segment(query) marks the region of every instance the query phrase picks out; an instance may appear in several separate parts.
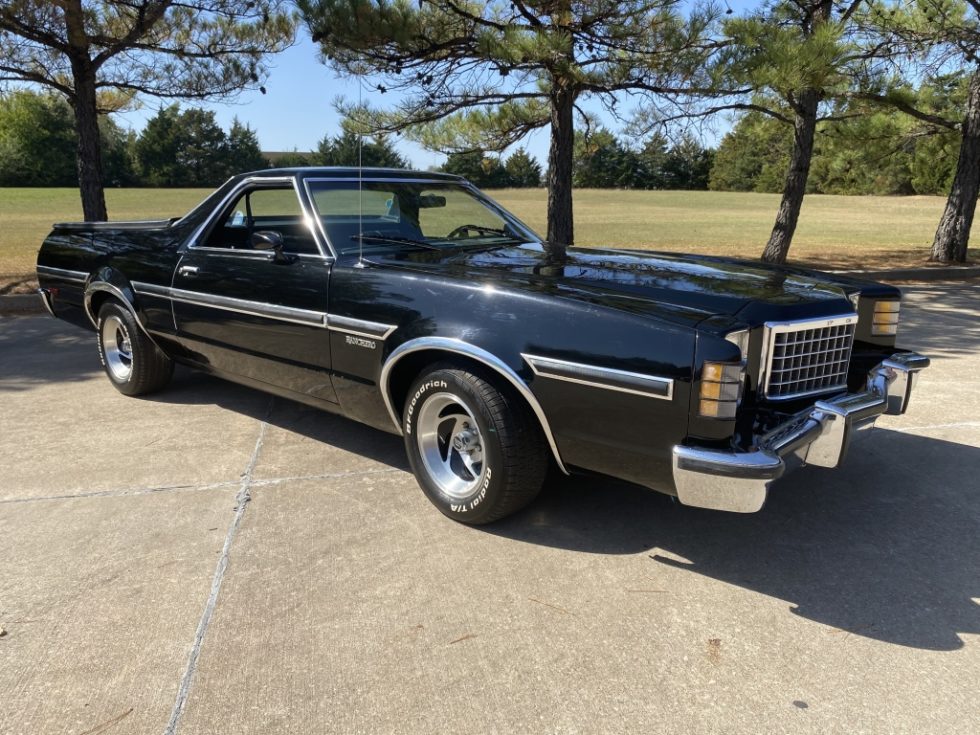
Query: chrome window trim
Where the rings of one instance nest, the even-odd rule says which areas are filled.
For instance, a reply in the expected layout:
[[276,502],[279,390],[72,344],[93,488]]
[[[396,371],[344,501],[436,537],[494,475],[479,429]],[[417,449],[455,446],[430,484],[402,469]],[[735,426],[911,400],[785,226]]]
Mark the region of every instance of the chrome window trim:
[[89,274],[86,272],[59,268],[48,266],[39,265],[35,267],[38,273],[62,279],[68,281],[80,283],[84,283],[88,278]]
[[507,380],[528,403],[538,420],[550,447],[556,463],[563,473],[569,474],[562,460],[550,425],[542,407],[528,386],[513,369],[499,358],[483,349],[459,339],[439,337],[420,337],[404,343],[394,350],[388,357],[382,367],[379,379],[379,387],[387,409],[398,434],[402,434],[401,420],[394,408],[388,384],[392,370],[401,358],[413,353],[425,350],[437,350],[460,354],[478,361],[494,370]]
[[321,328],[326,328],[328,315],[322,312],[268,303],[215,295],[139,282],[133,282],[133,288],[138,293],[162,297],[179,302],[197,306],[210,307],[226,311]]
[[199,226],[192,233],[185,242],[186,248],[190,251],[219,252],[239,256],[254,256],[255,251],[220,248],[197,244],[202,235],[212,227],[225,207],[250,187],[263,188],[280,188],[287,185],[292,187],[307,226],[318,250],[318,254],[291,254],[301,257],[317,258],[322,260],[333,259],[333,251],[328,255],[324,250],[323,245],[318,234],[318,228],[314,226],[316,218],[311,215],[310,209],[304,199],[296,176],[279,176],[275,177],[251,176],[242,180],[228,192]]
[[846,379],[843,385],[829,387],[773,397],[768,396],[769,383],[771,378],[769,360],[776,334],[811,328],[822,328],[854,324],[856,329],[859,316],[855,313],[798,320],[773,322],[765,322],[764,326],[759,381],[760,391],[767,401],[785,401],[815,395],[823,394],[846,389]]
[[401,178],[375,175],[362,177],[330,177],[312,176],[303,178],[303,185],[308,199],[310,215],[335,259],[339,256],[339,252],[334,246],[327,234],[322,219],[316,209],[310,183],[323,182],[333,183],[340,182],[400,183],[419,184],[433,184],[459,187],[471,193],[475,198],[504,219],[516,224],[531,243],[541,243],[541,239],[532,229],[495,201],[464,179],[456,180],[429,178]]
[[[673,399],[674,379],[604,367],[572,362],[564,360],[522,353],[522,357],[531,368],[535,376],[646,397],[669,401]],[[600,382],[603,376],[616,380],[636,383],[636,388]],[[641,385],[648,385],[650,390],[645,390]]]
[[393,325],[348,317],[328,314],[327,321],[328,330],[350,334],[371,339],[386,340],[398,325]]

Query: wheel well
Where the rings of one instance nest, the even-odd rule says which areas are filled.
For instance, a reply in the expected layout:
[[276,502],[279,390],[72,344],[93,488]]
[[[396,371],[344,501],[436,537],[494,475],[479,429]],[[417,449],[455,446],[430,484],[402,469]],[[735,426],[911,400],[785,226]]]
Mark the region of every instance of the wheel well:
[[427,367],[440,362],[450,362],[456,365],[477,370],[481,375],[485,374],[482,364],[478,361],[459,354],[441,350],[425,350],[406,355],[399,360],[393,369],[388,381],[388,388],[395,411],[400,417],[410,386],[415,379]]
[[90,315],[93,322],[97,322],[99,312],[106,301],[115,297],[112,294],[106,291],[96,290],[93,291],[89,300]]
[[532,406],[525,395],[521,395],[511,382],[498,371],[479,360],[464,354],[442,349],[435,348],[409,353],[397,361],[388,377],[387,388],[391,398],[391,405],[396,413],[400,417],[412,383],[419,374],[429,366],[444,362],[467,369],[486,379],[493,380],[495,385],[505,390],[522,402],[535,418],[541,431],[548,440],[554,459],[562,470],[567,473],[559,457],[556,444],[540,408]]
[[450,363],[454,366],[468,369],[475,374],[488,380],[493,380],[496,385],[512,393],[527,405],[526,399],[513,390],[511,383],[498,372],[476,359],[462,354],[440,349],[433,349],[415,352],[402,357],[394,367],[388,381],[388,387],[392,400],[392,405],[400,417],[410,387],[415,378],[428,367],[440,363]]

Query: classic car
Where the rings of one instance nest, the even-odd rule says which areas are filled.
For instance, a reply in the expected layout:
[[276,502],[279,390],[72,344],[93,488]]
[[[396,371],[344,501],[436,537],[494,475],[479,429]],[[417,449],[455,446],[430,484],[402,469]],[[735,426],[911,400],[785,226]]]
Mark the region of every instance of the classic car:
[[179,220],[56,224],[39,251],[37,270],[43,306],[54,316],[93,330],[108,380],[126,396],[163,389],[177,362],[404,436],[409,463],[424,493],[442,513],[462,523],[485,524],[514,512],[535,498],[549,469],[613,477],[669,494],[688,505],[739,512],[759,511],[773,482],[800,464],[835,467],[843,461],[854,434],[881,415],[905,413],[917,373],[929,365],[928,357],[895,348],[901,296],[895,287],[830,274],[726,258],[614,249],[552,248],[528,227],[462,178],[445,174],[377,169],[306,168],[261,171],[234,177]]

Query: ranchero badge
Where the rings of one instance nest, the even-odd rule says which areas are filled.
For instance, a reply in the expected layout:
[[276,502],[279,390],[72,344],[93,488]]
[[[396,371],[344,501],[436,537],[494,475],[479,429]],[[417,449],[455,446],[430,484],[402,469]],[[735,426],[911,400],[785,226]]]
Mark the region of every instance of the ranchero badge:
[[376,349],[376,341],[361,338],[350,335],[346,335],[345,340],[347,344],[368,349]]

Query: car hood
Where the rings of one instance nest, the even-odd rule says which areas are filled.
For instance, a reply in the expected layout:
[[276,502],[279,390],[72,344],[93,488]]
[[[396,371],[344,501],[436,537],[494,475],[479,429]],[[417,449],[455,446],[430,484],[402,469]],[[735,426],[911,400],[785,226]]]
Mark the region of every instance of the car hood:
[[539,244],[524,245],[448,255],[434,252],[412,252],[387,262],[427,270],[435,270],[484,284],[497,283],[651,315],[689,324],[702,322],[705,318],[723,316],[754,326],[763,322],[810,318],[852,311],[845,286],[829,282],[830,277],[814,272],[733,259],[654,252],[583,248],[569,248],[565,257],[556,259]]

